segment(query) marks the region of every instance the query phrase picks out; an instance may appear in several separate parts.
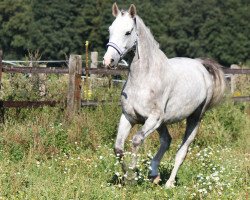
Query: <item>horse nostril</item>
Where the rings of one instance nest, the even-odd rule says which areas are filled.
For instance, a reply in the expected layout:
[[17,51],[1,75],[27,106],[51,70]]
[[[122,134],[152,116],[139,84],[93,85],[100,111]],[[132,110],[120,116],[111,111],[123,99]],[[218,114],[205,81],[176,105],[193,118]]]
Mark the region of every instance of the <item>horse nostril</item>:
[[111,62],[114,62],[114,59],[111,59]]

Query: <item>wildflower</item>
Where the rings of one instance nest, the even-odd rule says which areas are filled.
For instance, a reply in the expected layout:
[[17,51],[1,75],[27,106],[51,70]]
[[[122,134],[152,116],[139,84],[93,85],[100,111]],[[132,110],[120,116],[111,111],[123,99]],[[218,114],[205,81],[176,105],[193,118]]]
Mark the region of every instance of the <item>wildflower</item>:
[[101,160],[105,157],[102,156],[100,156],[99,159]]
[[119,172],[115,172],[115,175],[119,177],[120,176]]

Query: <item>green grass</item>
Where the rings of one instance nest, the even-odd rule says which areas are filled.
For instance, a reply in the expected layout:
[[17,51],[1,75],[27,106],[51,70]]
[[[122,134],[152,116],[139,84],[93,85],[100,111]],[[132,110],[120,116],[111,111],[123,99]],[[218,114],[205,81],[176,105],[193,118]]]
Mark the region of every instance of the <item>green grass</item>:
[[[46,108],[35,110],[20,110],[17,118],[14,110],[7,111],[8,117],[5,124],[1,126],[0,147],[0,199],[245,199],[249,188],[248,182],[249,158],[246,141],[249,137],[249,118],[245,113],[244,104],[235,106],[231,103],[224,103],[223,105],[207,113],[197,138],[191,146],[189,153],[177,176],[177,186],[169,191],[163,187],[172,169],[175,153],[180,142],[181,134],[176,132],[184,130],[184,122],[169,127],[175,138],[170,149],[164,157],[160,167],[162,181],[159,186],[151,184],[148,178],[150,158],[158,148],[158,137],[155,133],[147,139],[140,151],[141,156],[138,163],[139,173],[137,182],[124,184],[121,180],[123,175],[119,163],[113,153],[113,147],[120,111],[119,105],[101,106],[95,109],[83,109],[71,124],[64,121],[64,112],[59,108]],[[127,149],[131,146],[127,140]]]
[[[59,107],[54,108],[26,109],[17,110],[13,109],[6,110],[6,121],[0,127],[0,199],[111,199],[139,199],[232,199],[247,199],[249,188],[249,137],[250,131],[249,104],[234,104],[228,100],[218,107],[206,113],[197,137],[191,146],[188,154],[178,173],[176,187],[172,189],[165,189],[164,185],[173,167],[174,158],[182,137],[185,127],[185,121],[169,126],[169,129],[173,139],[170,149],[165,155],[160,166],[161,180],[160,185],[153,185],[148,179],[150,159],[158,149],[159,145],[157,133],[153,133],[144,143],[140,151],[138,166],[138,176],[136,182],[124,184],[122,171],[119,163],[113,152],[113,148],[121,109],[117,103],[121,88],[114,88],[108,89],[101,85],[93,90],[93,99],[115,100],[113,104],[91,108],[83,108],[79,114],[70,123],[65,120],[65,112]],[[130,143],[131,135],[126,142],[127,157],[129,158]],[[136,126],[132,131],[132,135],[140,126]]]

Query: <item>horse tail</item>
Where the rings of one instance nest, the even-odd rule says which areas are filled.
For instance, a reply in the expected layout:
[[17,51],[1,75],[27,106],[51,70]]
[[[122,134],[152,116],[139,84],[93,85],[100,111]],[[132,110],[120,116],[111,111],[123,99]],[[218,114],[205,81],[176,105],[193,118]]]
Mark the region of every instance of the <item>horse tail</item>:
[[207,70],[213,78],[213,94],[208,106],[208,107],[212,107],[220,103],[223,98],[225,92],[226,84],[224,73],[222,70],[222,66],[220,64],[213,60],[208,58],[204,58],[206,59],[201,59],[201,61],[203,65]]

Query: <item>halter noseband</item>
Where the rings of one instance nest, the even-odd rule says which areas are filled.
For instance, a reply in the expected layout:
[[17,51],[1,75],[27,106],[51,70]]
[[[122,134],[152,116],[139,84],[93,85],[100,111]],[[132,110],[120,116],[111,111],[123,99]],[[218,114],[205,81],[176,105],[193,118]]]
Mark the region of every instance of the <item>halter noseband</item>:
[[120,58],[123,54],[121,50],[116,44],[112,42],[108,42],[106,46],[107,46],[107,48],[110,46],[114,48],[118,53],[120,56]]
[[130,49],[126,49],[126,51],[122,52],[122,50],[118,47],[120,46],[118,46],[114,43],[112,42],[108,42],[106,46],[107,46],[108,49],[109,46],[115,49],[118,53],[120,57],[120,60],[125,56],[127,52],[133,49],[137,46],[137,40],[136,40],[133,45]]

